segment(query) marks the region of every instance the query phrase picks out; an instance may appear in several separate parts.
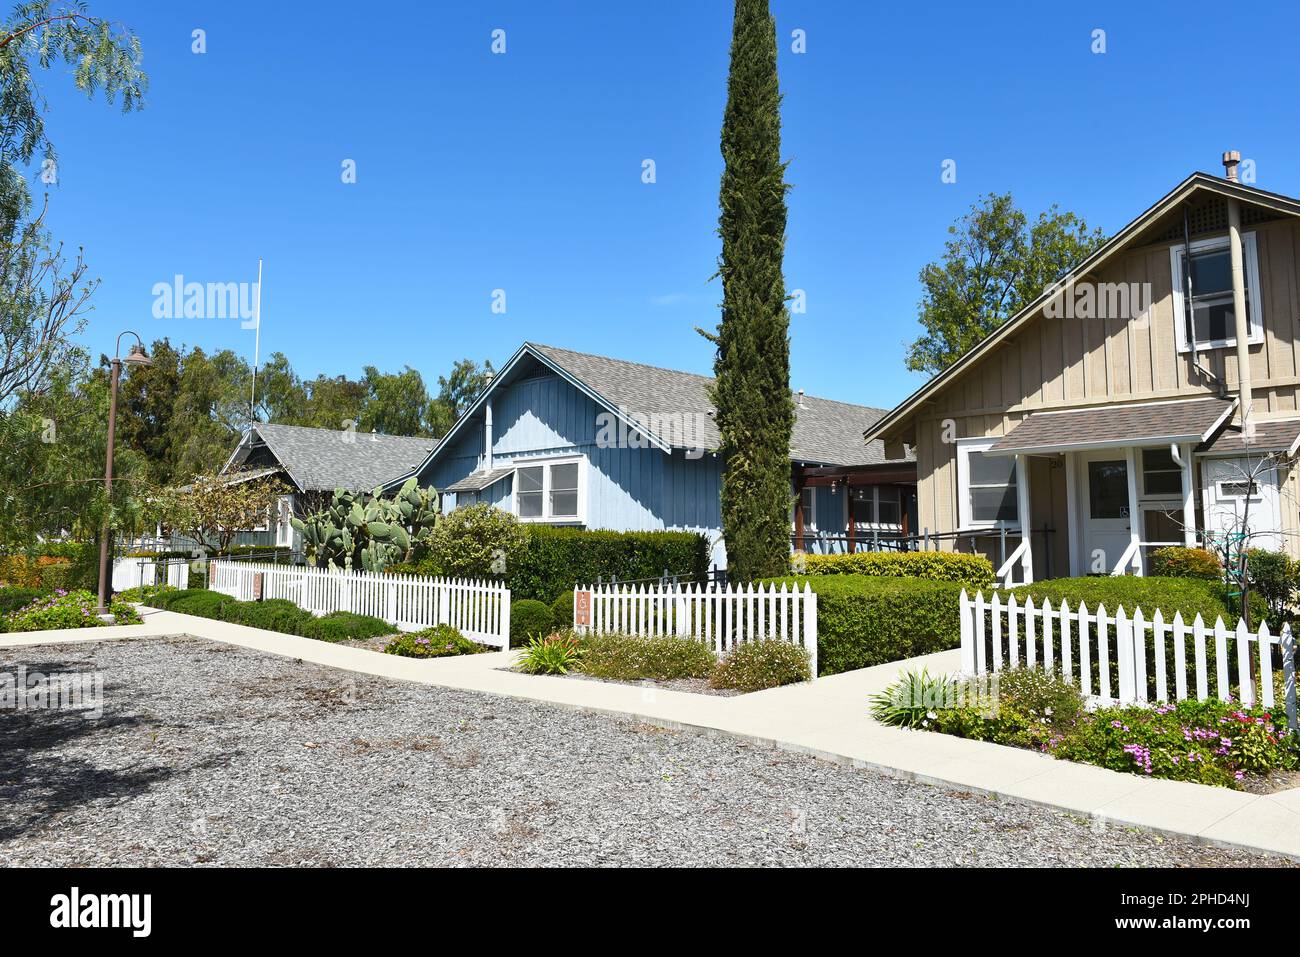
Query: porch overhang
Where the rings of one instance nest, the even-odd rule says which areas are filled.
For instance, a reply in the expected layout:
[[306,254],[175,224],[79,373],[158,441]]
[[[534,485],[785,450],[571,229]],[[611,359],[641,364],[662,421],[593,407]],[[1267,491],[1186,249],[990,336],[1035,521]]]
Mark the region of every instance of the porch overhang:
[[985,452],[991,455],[1041,455],[1083,450],[1210,442],[1219,435],[1236,409],[1237,400],[1205,398],[1031,413]]
[[478,492],[483,490],[503,479],[515,471],[514,466],[483,471],[477,471],[462,479],[446,487],[443,491],[456,493],[463,492]]
[[1239,426],[1231,424],[1195,450],[1198,455],[1227,456],[1239,456],[1251,453],[1269,453],[1284,452],[1293,457],[1300,448],[1300,419],[1252,421],[1253,428],[1250,436],[1246,436]]

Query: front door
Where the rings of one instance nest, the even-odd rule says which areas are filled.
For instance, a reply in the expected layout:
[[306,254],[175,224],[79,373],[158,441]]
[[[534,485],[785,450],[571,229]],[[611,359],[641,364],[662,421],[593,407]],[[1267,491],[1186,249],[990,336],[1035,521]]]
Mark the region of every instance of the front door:
[[1109,574],[1128,547],[1131,541],[1127,460],[1121,452],[1118,456],[1114,450],[1079,455],[1078,487],[1082,492],[1079,504],[1082,553],[1081,567],[1085,574]]

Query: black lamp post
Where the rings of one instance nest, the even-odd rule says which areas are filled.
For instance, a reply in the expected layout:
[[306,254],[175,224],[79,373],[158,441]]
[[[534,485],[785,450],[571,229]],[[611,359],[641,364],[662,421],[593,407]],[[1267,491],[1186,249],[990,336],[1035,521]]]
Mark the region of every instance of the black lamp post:
[[[111,379],[105,475],[105,515],[101,533],[97,615],[108,615],[109,557],[109,540],[110,532],[109,511],[113,474],[117,398],[123,361],[132,366],[144,366],[152,364],[137,333],[128,331],[120,334],[117,339],[114,357],[111,362]],[[137,340],[124,360],[120,355],[121,337],[131,335]]]

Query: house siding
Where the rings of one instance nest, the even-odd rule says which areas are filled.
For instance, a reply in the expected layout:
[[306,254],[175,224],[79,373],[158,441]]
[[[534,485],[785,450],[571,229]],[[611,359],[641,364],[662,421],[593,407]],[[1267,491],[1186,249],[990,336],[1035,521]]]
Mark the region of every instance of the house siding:
[[[1153,304],[1147,320],[1034,318],[1012,337],[939,392],[898,433],[914,445],[917,459],[919,525],[930,532],[950,532],[958,529],[956,444],[943,440],[947,423],[950,438],[1002,436],[1033,411],[1120,402],[1132,402],[1214,395],[1213,389],[1194,371],[1189,354],[1177,352],[1169,242],[1123,250],[1088,279],[1098,283],[1150,283]],[[1300,387],[1300,222],[1281,220],[1244,227],[1256,235],[1264,341],[1249,347],[1255,416],[1264,418],[1296,414]],[[1063,574],[1068,562],[1064,468],[1056,468],[1057,476],[1040,474],[1040,460],[1031,473],[1033,524],[1053,527],[1053,574]],[[1202,363],[1225,380],[1230,391],[1238,386],[1235,348],[1201,351]],[[1282,477],[1284,526],[1293,533],[1300,524],[1295,502],[1296,480],[1290,473]],[[1225,235],[1221,232],[1195,237],[1199,239]],[[1294,551],[1296,535],[1287,536]]]

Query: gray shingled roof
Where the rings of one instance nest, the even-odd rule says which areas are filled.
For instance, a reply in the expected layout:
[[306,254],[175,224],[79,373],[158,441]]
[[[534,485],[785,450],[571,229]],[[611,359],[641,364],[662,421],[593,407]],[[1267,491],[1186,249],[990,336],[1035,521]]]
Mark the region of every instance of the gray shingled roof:
[[1272,452],[1289,450],[1300,435],[1300,419],[1257,421],[1248,448],[1239,426],[1229,426],[1208,442],[1203,443],[1196,451],[1200,453],[1219,454],[1244,454],[1248,452]]
[[1235,403],[1211,397],[1207,398],[1033,413],[1024,419],[990,448],[989,453],[1046,452],[1093,446],[1157,444],[1178,441],[1203,441],[1235,407]]
[[[715,380],[700,375],[530,343],[530,347],[570,374],[613,406],[627,409],[629,417],[674,447],[716,448],[720,441],[716,425],[708,413],[713,407],[707,395]],[[882,442],[863,443],[863,432],[882,416],[886,410],[806,396],[797,412],[791,444],[791,459],[828,465],[869,465],[887,463]],[[905,459],[892,461],[915,461],[910,450]]]
[[516,471],[513,467],[493,469],[488,471],[475,471],[465,478],[446,487],[443,491],[450,492],[479,492]]
[[[339,488],[365,492],[408,473],[425,459],[436,443],[433,439],[394,436],[260,423],[251,428],[301,491],[328,491]],[[227,468],[238,467],[249,456],[248,435]]]

